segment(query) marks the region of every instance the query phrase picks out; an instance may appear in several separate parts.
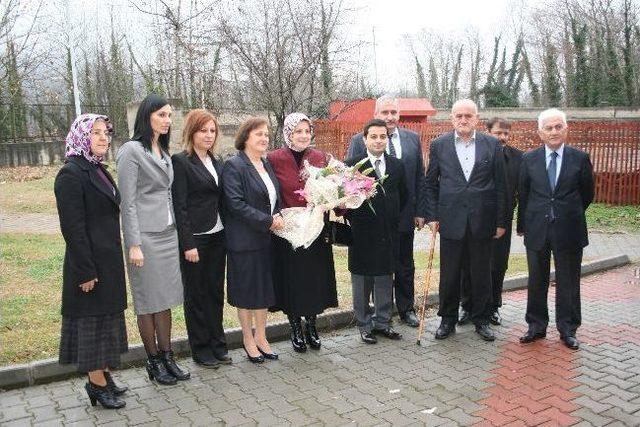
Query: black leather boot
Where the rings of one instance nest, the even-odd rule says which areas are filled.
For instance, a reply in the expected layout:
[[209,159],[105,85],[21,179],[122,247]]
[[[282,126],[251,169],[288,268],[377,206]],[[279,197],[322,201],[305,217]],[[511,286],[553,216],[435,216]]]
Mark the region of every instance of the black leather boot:
[[162,360],[168,372],[178,380],[181,381],[186,380],[190,378],[190,373],[177,365],[173,357],[173,353],[170,349],[169,351],[160,351],[159,353]]
[[305,316],[306,323],[305,327],[306,331],[306,338],[308,343],[311,348],[316,350],[320,349],[321,345],[321,341],[316,328],[316,314],[311,316]]
[[107,385],[111,390],[115,396],[118,396],[124,394],[128,389],[128,387],[124,386],[120,387],[116,385],[111,375],[110,371],[103,371],[103,373],[107,383]]
[[105,409],[117,409],[125,407],[126,403],[114,395],[108,385],[104,386],[99,386],[94,384],[89,381],[85,385],[85,389],[90,400],[92,406],[96,406],[98,401]]
[[177,383],[177,379],[170,373],[168,371],[159,355],[149,355],[146,365],[146,369],[150,380],[156,380],[159,384],[168,385],[174,385]]
[[302,352],[306,352],[307,348],[303,334],[301,321],[301,317],[296,317],[288,316],[289,321],[291,329],[291,341],[294,351],[302,353]]

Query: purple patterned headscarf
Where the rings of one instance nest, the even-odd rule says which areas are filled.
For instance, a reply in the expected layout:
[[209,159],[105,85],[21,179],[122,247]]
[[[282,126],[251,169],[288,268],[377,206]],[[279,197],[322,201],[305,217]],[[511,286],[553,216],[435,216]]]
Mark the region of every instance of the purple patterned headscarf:
[[93,164],[98,164],[103,160],[103,156],[96,156],[91,153],[91,131],[94,125],[97,120],[103,120],[109,132],[113,132],[113,127],[108,116],[97,114],[86,113],[79,116],[75,119],[65,140],[65,157],[81,156]]
[[292,140],[293,132],[295,128],[301,121],[307,121],[310,127],[311,136],[313,139],[314,131],[314,127],[312,121],[303,113],[296,112],[290,114],[285,118],[283,127],[283,131],[284,139],[286,144],[289,148],[294,149],[292,146]]

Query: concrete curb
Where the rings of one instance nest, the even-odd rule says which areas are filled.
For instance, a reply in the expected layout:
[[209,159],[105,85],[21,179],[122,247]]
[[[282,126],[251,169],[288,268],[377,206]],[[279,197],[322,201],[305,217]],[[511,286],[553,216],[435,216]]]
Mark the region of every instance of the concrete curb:
[[[51,382],[75,376],[78,374],[73,365],[60,365],[55,357],[23,364],[0,367],[0,389],[8,389]],[[336,310],[318,317],[318,328],[325,331],[334,330],[348,326],[354,322],[354,315],[352,310]],[[582,265],[581,274],[583,276],[619,267],[630,263],[629,257],[625,255],[619,255],[588,262]],[[123,355],[121,369],[142,365],[146,360],[146,354],[141,344],[129,346],[129,351]],[[287,321],[267,325],[267,335],[270,341],[274,342],[289,339],[289,329]],[[504,291],[526,289],[528,276],[519,274],[504,281]],[[236,349],[242,346],[242,335],[239,327],[225,330],[229,349]],[[187,339],[183,337],[173,341],[172,345],[175,353],[179,355],[189,355],[189,348]],[[438,294],[433,294],[428,296],[427,305],[435,305],[438,301]],[[551,280],[555,280],[555,272],[551,271]],[[421,291],[417,288],[416,293]]]

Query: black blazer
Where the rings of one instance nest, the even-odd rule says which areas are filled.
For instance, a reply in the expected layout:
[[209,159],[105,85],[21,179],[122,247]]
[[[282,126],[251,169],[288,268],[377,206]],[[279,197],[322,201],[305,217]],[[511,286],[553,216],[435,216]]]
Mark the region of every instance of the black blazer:
[[[224,163],[222,174],[225,216],[225,232],[228,250],[243,251],[263,249],[271,244],[271,233],[269,229],[273,221],[269,199],[268,190],[258,172],[244,152],[240,152]],[[277,199],[273,214],[280,211],[279,183],[271,166],[267,160],[263,159],[263,164],[276,189]]]
[[[71,157],[59,172],[55,180],[54,188],[61,229],[66,245],[63,270],[62,315],[70,317],[81,317],[114,314],[125,310],[127,304],[124,267],[119,218],[120,195],[110,174],[103,170],[116,191],[115,196],[97,173],[96,167],[82,157]],[[92,291],[84,293],[78,285],[94,278],[99,279]]]
[[495,235],[496,227],[506,227],[506,208],[504,162],[501,144],[496,138],[476,131],[475,152],[475,163],[468,183],[466,180],[455,150],[454,132],[450,132],[433,140],[430,145],[429,163],[423,184],[420,200],[422,215],[428,222],[439,221],[439,230],[442,237],[450,239],[462,239],[468,223],[472,234],[475,238],[490,238]]
[[544,145],[523,155],[519,185],[519,198],[520,210],[524,213],[518,219],[518,232],[524,232],[524,243],[527,248],[533,250],[541,250],[545,244],[551,209],[553,206],[556,243],[558,249],[578,249],[588,245],[588,237],[586,224],[585,211],[593,200],[594,194],[593,170],[588,154],[565,144],[560,172],[557,178],[555,190],[551,191],[546,168],[545,149]]
[[517,191],[519,179],[520,166],[524,152],[514,147],[507,145],[503,145],[505,175],[506,201],[506,219],[509,223],[513,220],[514,210],[518,202],[517,195]]
[[[353,242],[348,251],[348,268],[351,273],[370,276],[392,274],[394,270],[394,246],[402,211],[408,200],[408,192],[403,165],[401,161],[385,154],[386,174],[387,176],[382,185],[384,190],[379,189],[376,195],[370,200],[373,210],[366,201],[358,209],[348,210],[345,216],[350,222],[353,235]],[[352,166],[367,156],[365,154],[346,160],[347,165]],[[362,171],[373,167],[368,159],[361,167]],[[375,177],[375,171],[370,171],[369,176]]]
[[220,163],[214,156],[210,155],[211,160],[219,179],[218,184],[196,153],[190,154],[183,152],[172,156],[174,179],[172,186],[172,196],[180,247],[184,251],[196,248],[193,234],[209,231],[216,225],[218,214],[221,210],[222,194],[222,167]]

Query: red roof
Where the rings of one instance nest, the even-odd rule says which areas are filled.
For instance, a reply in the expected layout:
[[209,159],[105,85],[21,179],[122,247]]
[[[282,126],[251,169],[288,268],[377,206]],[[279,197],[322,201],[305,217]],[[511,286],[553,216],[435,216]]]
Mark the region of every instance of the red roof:
[[[329,107],[329,119],[337,121],[365,121],[373,117],[375,106],[375,99],[358,99],[360,100],[345,101],[341,100],[332,102]],[[401,121],[403,118],[410,119],[417,119],[421,118],[425,119],[430,116],[434,116],[437,112],[426,98],[399,98],[400,113]]]

